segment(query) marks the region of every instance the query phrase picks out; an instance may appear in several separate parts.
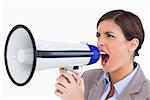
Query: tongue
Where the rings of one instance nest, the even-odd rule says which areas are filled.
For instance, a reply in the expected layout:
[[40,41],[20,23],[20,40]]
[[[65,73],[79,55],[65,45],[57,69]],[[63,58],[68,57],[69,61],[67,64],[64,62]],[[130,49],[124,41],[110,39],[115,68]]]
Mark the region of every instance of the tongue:
[[104,60],[105,62],[105,64],[108,60],[108,56],[105,56]]
[[102,63],[103,66],[106,64],[109,58],[108,55],[104,55]]

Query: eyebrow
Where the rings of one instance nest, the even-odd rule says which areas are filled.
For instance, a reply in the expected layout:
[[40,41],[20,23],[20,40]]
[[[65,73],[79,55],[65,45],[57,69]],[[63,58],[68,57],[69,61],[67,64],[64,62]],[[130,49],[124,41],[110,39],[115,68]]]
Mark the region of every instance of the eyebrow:
[[101,36],[101,33],[97,32],[96,31],[96,36]]
[[[103,34],[105,34],[109,33],[116,34],[114,32],[108,31]],[[97,32],[95,33],[100,35],[102,33]]]
[[100,34],[102,33],[96,32],[96,34]]
[[114,32],[108,31],[103,34],[107,34],[109,33],[116,34]]

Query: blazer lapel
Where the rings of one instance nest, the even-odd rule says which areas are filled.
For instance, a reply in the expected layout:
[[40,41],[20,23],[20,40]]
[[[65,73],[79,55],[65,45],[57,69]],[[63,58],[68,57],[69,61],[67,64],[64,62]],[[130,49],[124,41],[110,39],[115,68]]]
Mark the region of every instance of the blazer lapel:
[[142,87],[143,82],[146,80],[146,79],[140,67],[139,68],[137,72],[133,78],[129,83],[123,92],[119,95],[118,100],[132,100],[132,94],[134,94],[140,92],[140,91]]
[[88,100],[100,100],[100,96],[101,97],[104,90],[104,88],[103,77],[99,78],[101,79],[98,78],[97,80],[93,81],[93,86],[90,90],[89,93]]

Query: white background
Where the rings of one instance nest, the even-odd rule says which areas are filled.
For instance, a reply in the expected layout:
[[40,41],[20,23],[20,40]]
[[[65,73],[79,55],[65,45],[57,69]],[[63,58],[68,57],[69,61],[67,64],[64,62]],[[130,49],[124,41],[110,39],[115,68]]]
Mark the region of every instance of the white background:
[[[140,64],[147,78],[150,80],[150,75],[149,70],[150,72],[149,60],[150,52],[149,54],[150,48],[149,44],[150,40],[150,29],[149,31],[150,23],[149,25],[150,19],[150,11],[148,6],[149,2],[145,0],[88,0],[4,0],[0,2],[0,61],[0,99],[3,100],[60,100],[54,93],[55,89],[54,85],[56,81],[55,81],[59,74],[58,72],[58,68],[54,69],[50,69],[38,72],[36,72],[30,82],[26,86],[22,87],[15,86],[10,80],[6,72],[4,62],[4,47],[7,36],[12,27],[18,24],[23,24],[27,26],[31,31],[35,37],[44,40],[62,42],[67,42],[72,43],[70,42],[78,43],[82,41],[86,41],[92,44],[96,44],[96,24],[101,15],[111,10],[118,9],[122,9],[130,11],[138,15],[142,20],[146,35],[144,44],[140,52],[140,56],[135,59],[140,63]],[[91,68],[101,68],[99,62],[91,66],[84,67],[84,71]],[[17,39],[16,42],[20,42]]]

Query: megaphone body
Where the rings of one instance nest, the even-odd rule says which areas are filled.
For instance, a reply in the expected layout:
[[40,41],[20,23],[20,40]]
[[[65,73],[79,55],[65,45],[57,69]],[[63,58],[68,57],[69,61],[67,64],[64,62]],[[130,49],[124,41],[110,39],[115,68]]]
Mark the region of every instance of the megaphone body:
[[36,71],[52,68],[56,68],[65,67],[66,69],[74,71],[75,70],[79,71],[81,67],[84,66],[96,63],[99,59],[100,57],[100,53],[98,49],[98,48],[93,45],[81,43],[64,43],[45,41],[41,41],[34,39],[34,38],[31,32],[26,26],[22,25],[15,25],[17,26],[13,27],[8,36],[6,41],[5,48],[5,55],[4,53],[5,59],[5,63],[7,71],[8,74],[13,83],[19,86],[23,86],[27,84],[31,79],[33,75],[35,70],[38,70]]

